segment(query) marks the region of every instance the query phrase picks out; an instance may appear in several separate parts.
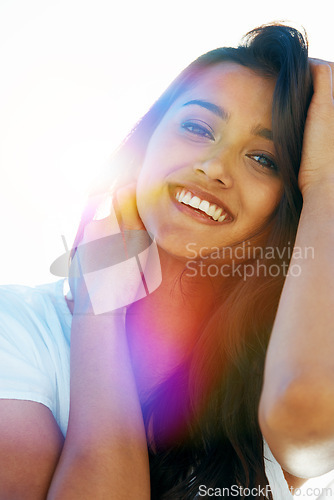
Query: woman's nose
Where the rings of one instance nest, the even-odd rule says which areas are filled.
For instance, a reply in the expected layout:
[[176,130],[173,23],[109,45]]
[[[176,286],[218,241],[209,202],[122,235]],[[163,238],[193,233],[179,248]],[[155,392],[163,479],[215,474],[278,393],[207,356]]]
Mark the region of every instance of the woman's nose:
[[216,180],[222,184],[226,187],[231,187],[233,183],[233,179],[230,172],[229,168],[226,164],[226,162],[219,158],[215,157],[201,162],[197,162],[194,166],[195,171],[204,173],[208,177],[213,180]]

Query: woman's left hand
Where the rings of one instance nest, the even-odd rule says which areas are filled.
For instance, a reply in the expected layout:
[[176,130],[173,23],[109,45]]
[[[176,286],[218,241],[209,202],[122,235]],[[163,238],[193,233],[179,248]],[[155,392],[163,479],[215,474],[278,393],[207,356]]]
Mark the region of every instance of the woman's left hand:
[[308,111],[304,134],[302,156],[298,181],[301,192],[304,198],[311,188],[330,183],[332,183],[334,190],[334,85],[333,81],[334,69],[334,63],[315,59],[311,59],[310,62],[314,88],[314,93]]

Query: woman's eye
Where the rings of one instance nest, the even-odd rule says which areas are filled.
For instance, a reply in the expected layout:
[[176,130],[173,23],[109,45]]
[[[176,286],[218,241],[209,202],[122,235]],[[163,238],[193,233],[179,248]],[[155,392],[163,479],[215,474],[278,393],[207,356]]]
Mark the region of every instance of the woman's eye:
[[189,133],[201,138],[206,138],[212,141],[216,140],[215,139],[212,129],[207,125],[201,122],[202,123],[200,123],[196,121],[186,121],[181,124],[182,129],[186,130]]
[[275,172],[278,172],[278,168],[274,160],[272,160],[269,156],[262,154],[255,154],[251,155],[246,155],[254,161],[261,167],[265,169],[271,170]]

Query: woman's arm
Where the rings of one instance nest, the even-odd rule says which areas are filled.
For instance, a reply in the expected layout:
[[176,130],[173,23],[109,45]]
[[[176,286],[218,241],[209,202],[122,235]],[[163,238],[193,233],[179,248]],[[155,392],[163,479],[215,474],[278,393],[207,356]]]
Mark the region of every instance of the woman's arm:
[[0,399],[0,500],[45,500],[56,467],[60,456],[64,440],[63,436],[49,408],[39,402],[24,400]]
[[[125,278],[123,273],[112,287],[105,272],[98,274],[96,281],[91,281],[89,291],[85,287],[85,281],[71,269],[74,287],[74,313],[72,325],[71,352],[71,387],[69,424],[65,442],[61,432],[49,408],[38,402],[19,400],[0,400],[0,500],[48,500],[135,499],[147,500],[150,496],[150,485],[146,438],[138,395],[130,361],[124,324],[125,310],[119,308],[113,312],[105,308],[108,301],[103,304],[105,314],[94,315],[92,310],[85,309],[92,298],[94,306],[98,308],[100,299],[106,295],[106,289],[116,294],[123,304],[128,302],[129,297],[122,295],[122,284],[125,280],[124,294],[131,288],[136,291],[136,282],[133,276]],[[87,239],[99,242],[99,238],[113,230],[111,218],[89,224],[86,228],[80,252],[82,258],[89,257],[95,266],[99,259],[95,253],[85,252]],[[135,217],[126,210],[122,213],[124,223],[129,223],[128,229],[132,228]],[[129,243],[133,234],[145,232],[140,224],[136,231],[130,232]],[[97,248],[104,251],[111,248]]]
[[295,252],[291,260],[289,273],[284,286],[266,358],[264,382],[259,411],[259,420],[263,434],[273,453],[284,469],[296,476],[309,477],[320,475],[334,468],[334,257],[334,113],[331,65],[313,61],[312,70],[315,90],[309,111],[305,130],[303,151],[299,182],[303,197],[303,206],[295,244]]
[[130,364],[122,316],[109,317],[102,315],[88,318],[74,317],[72,331],[71,402],[70,419],[65,444],[60,430],[50,410],[42,404],[23,400],[0,400],[0,500],[33,500],[58,499],[64,500],[119,499],[146,499],[150,498],[147,449],[140,406]]
[[[111,288],[109,275],[103,269],[101,273],[96,273],[96,281],[87,281],[78,276],[72,289],[75,303],[71,336],[71,388],[69,424],[64,446],[48,495],[48,500],[72,500],[113,498],[126,500],[135,499],[148,499],[150,495],[149,469],[146,439],[141,410],[129,354],[125,329],[125,307],[111,312],[106,310],[105,294],[110,293],[111,289],[118,296],[132,288],[136,288],[133,277],[121,275]],[[96,264],[96,254],[91,255],[91,247],[86,244],[92,241],[103,247],[93,247],[93,251],[104,255],[114,247],[104,237],[119,231],[116,220],[111,217],[104,220],[94,221],[86,227],[84,238],[79,250],[81,266]],[[133,214],[127,204],[122,212],[123,226],[133,224]],[[103,314],[93,314],[101,306],[102,299]],[[127,283],[122,293],[122,283],[125,279]],[[142,232],[143,227],[131,227]]]
[[69,425],[64,447],[47,499],[69,500],[110,498],[121,499],[149,499],[149,479],[147,449],[141,411],[130,361],[122,316],[117,315],[111,316],[107,315],[73,317],[71,348],[71,400]]

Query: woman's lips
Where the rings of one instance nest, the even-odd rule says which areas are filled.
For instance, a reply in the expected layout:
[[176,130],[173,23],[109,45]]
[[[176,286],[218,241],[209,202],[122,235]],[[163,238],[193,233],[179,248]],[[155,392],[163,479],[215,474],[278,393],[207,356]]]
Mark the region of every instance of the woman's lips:
[[223,206],[213,203],[206,198],[213,198],[209,195],[207,197],[205,192],[197,190],[192,190],[179,186],[172,190],[171,195],[173,201],[177,208],[184,213],[193,217],[194,217],[202,222],[212,225],[225,224],[232,221],[233,217],[226,210]]

